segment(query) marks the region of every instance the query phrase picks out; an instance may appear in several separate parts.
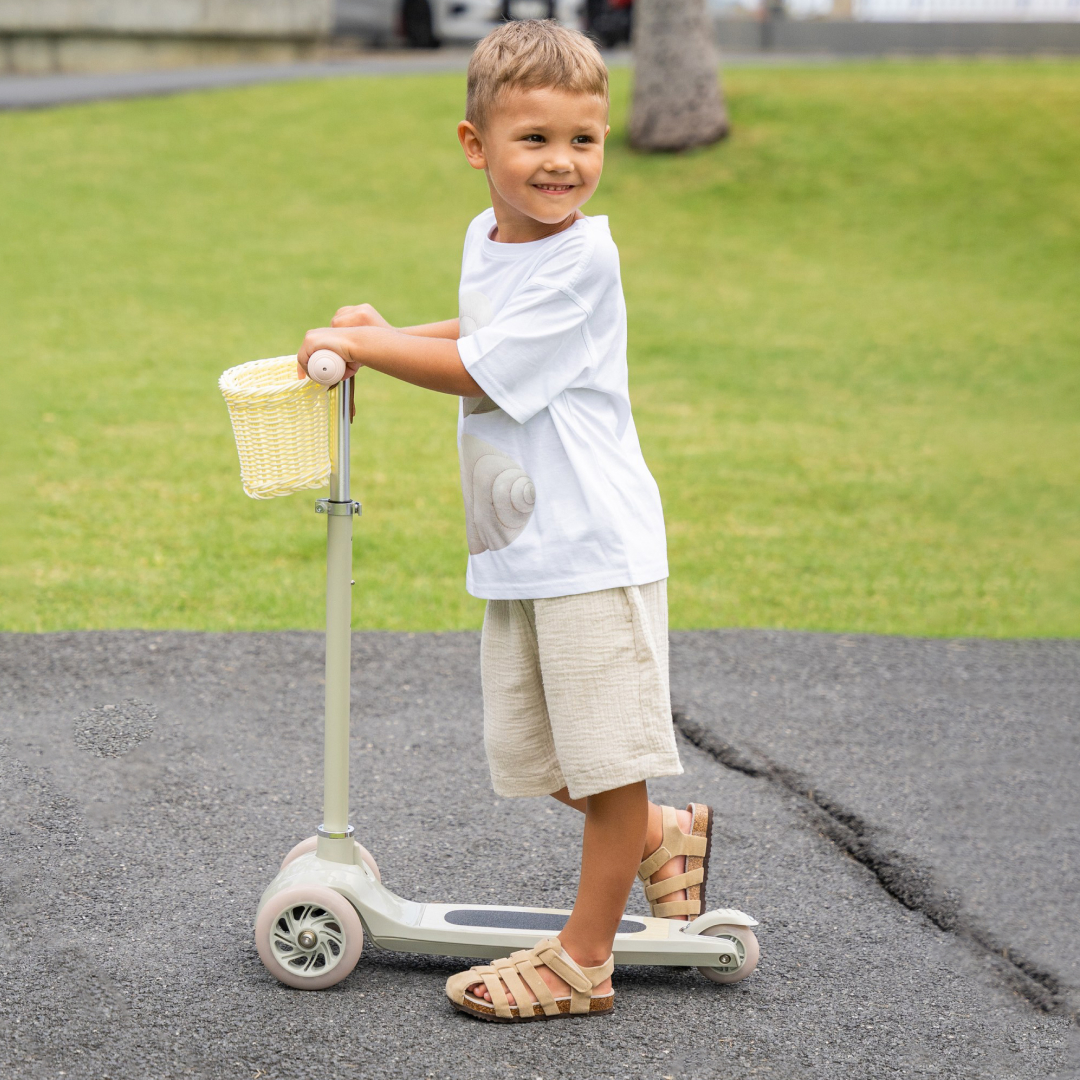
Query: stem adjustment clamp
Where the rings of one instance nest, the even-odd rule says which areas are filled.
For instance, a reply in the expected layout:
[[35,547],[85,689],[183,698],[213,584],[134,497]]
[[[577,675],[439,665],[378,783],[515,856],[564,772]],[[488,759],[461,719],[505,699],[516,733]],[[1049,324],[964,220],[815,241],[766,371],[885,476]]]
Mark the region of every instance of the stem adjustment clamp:
[[316,499],[315,512],[319,514],[326,514],[332,516],[359,516],[363,513],[361,503],[354,501],[335,501],[324,498]]
[[317,835],[322,838],[331,839],[351,839],[354,834],[354,826],[348,825],[344,831],[339,831],[329,830],[321,823],[317,829]]

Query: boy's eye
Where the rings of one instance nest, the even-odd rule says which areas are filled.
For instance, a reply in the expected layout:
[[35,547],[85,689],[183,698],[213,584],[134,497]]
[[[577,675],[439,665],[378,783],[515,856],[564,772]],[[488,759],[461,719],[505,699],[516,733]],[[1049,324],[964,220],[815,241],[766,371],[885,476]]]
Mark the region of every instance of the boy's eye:
[[542,143],[545,141],[543,136],[538,134],[530,134],[525,136],[525,141],[540,143]]
[[574,138],[571,142],[578,143],[589,143],[593,141],[592,137],[588,135],[581,135]]

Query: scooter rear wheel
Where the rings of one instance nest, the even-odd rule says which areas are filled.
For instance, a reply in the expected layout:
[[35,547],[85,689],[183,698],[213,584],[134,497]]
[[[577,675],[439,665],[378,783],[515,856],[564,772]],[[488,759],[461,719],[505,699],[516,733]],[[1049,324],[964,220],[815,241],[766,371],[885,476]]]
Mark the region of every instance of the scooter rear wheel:
[[711,981],[722,984],[738,982],[749,976],[757,965],[760,953],[758,941],[752,930],[747,927],[723,924],[709,927],[700,933],[705,936],[727,939],[723,942],[718,942],[718,956],[722,964],[714,967],[699,966],[698,971]]
[[320,886],[297,886],[277,894],[262,908],[256,920],[255,935],[259,956],[267,970],[280,981],[296,989],[319,990],[334,985],[348,976],[360,958],[363,946],[363,928],[359,917],[349,900],[333,890]]

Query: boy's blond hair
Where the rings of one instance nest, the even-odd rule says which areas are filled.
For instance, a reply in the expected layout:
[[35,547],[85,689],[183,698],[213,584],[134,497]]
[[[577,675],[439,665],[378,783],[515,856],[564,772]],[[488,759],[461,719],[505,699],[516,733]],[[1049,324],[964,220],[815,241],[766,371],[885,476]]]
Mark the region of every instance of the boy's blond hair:
[[488,120],[500,94],[507,89],[555,88],[595,96],[607,102],[609,97],[607,70],[596,46],[585,34],[563,27],[553,20],[522,20],[507,22],[491,32],[476,47],[468,66],[466,119],[481,130]]

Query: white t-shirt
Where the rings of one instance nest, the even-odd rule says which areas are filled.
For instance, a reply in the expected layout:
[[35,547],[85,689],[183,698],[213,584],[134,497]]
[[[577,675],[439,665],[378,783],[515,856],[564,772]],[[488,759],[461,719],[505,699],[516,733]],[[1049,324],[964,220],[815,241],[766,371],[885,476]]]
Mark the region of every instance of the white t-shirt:
[[664,522],[658,488],[642,456],[629,402],[626,350],[626,316],[617,251],[605,217],[584,217],[554,236],[527,243],[502,243],[489,239],[497,221],[490,208],[471,221],[465,241],[460,289],[459,356],[486,396],[462,399],[458,432],[469,554],[466,584],[470,594],[487,599],[538,599],[651,582],[668,576]]

